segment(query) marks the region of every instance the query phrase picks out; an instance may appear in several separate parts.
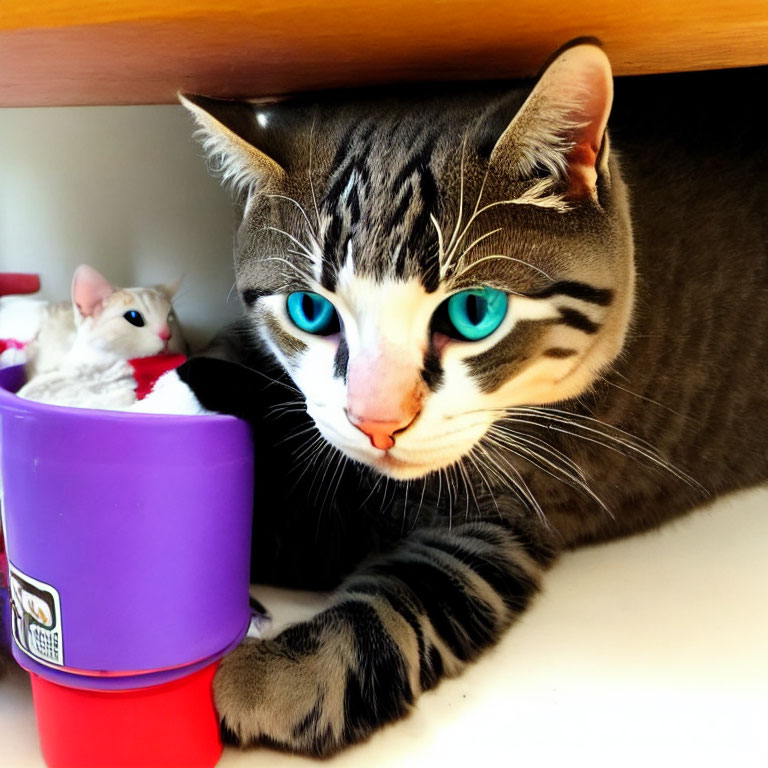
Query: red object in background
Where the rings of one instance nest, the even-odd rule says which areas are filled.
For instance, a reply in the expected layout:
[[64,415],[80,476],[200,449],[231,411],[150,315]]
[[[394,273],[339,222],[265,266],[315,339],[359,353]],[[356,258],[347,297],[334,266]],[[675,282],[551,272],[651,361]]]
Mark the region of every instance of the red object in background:
[[39,734],[43,756],[48,768],[136,768],[141,765],[156,768],[213,768],[221,757],[222,747],[211,687],[218,662],[175,681],[134,691],[96,691],[75,689],[54,684],[34,674],[30,674]]
[[40,290],[40,280],[38,275],[17,273],[0,273],[0,296],[6,295],[35,293]]

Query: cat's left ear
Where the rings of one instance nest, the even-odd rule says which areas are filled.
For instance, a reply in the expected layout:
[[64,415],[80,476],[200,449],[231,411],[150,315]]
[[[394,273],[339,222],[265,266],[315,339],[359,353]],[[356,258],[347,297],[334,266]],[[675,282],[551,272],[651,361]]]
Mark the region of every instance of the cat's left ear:
[[613,84],[610,62],[598,45],[581,43],[567,48],[553,59],[520,109],[497,142],[491,154],[490,163],[519,179],[539,179],[544,174],[553,180],[564,183],[564,196],[569,199],[595,198],[598,172],[607,168],[608,144],[606,127],[613,99]]
[[270,155],[271,133],[262,114],[250,103],[217,99],[189,94],[178,94],[179,100],[192,114],[199,128],[198,135],[214,171],[225,185],[230,185],[235,193],[255,187],[264,190],[275,188],[287,173],[279,162]]
[[105,300],[114,293],[115,289],[97,270],[87,265],[80,265],[74,273],[71,292],[73,305],[76,309],[75,315],[76,319],[95,316],[99,314]]

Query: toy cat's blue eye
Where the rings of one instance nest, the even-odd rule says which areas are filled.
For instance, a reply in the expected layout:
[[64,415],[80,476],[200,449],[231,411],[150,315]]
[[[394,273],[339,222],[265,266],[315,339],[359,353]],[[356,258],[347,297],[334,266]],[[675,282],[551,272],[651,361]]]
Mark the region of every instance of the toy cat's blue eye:
[[125,312],[123,316],[128,322],[137,327],[142,327],[145,325],[145,321],[141,313],[135,310],[130,310]]
[[338,332],[340,328],[338,315],[332,303],[318,294],[310,292],[294,292],[287,297],[287,312],[293,323],[300,329],[308,333],[316,335],[328,335]]
[[508,297],[504,291],[489,287],[469,289],[455,294],[445,301],[438,310],[433,327],[451,337],[466,341],[478,341],[487,337],[501,325],[507,313]]

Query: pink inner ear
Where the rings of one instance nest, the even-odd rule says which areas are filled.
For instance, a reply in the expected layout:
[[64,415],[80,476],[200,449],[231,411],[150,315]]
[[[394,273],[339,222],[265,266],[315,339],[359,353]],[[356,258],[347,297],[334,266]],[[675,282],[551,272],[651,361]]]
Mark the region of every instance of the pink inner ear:
[[569,196],[578,198],[591,195],[595,188],[597,180],[597,158],[603,143],[608,118],[612,102],[613,92],[610,71],[603,66],[601,60],[585,62],[573,75],[575,82],[569,84],[583,94],[576,108],[570,116],[571,121],[581,127],[575,131],[571,138],[575,144],[567,156],[568,177],[570,186]]
[[99,313],[105,300],[114,293],[114,288],[98,271],[86,265],[81,265],[75,272],[72,285],[72,300],[83,317],[95,316]]

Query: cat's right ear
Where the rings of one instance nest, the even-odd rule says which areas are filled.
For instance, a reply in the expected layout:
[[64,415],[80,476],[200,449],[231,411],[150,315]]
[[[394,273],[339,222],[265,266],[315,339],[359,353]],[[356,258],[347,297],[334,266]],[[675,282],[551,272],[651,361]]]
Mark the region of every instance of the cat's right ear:
[[76,270],[73,277],[71,294],[73,304],[76,309],[75,315],[77,320],[98,315],[105,300],[114,293],[115,289],[98,271],[87,265],[81,265]]
[[558,52],[545,70],[529,96],[497,142],[490,156],[490,163],[520,179],[539,179],[560,185],[565,198],[573,200],[595,197],[599,172],[607,168],[608,148],[606,127],[612,103],[613,87],[610,63],[601,48],[593,43],[575,42]]
[[179,100],[192,114],[199,128],[197,135],[202,144],[213,170],[224,184],[231,186],[235,194],[253,187],[264,190],[275,188],[286,174],[285,169],[262,148],[268,142],[268,128],[259,118],[257,108],[246,102],[223,100],[188,94],[178,94]]

